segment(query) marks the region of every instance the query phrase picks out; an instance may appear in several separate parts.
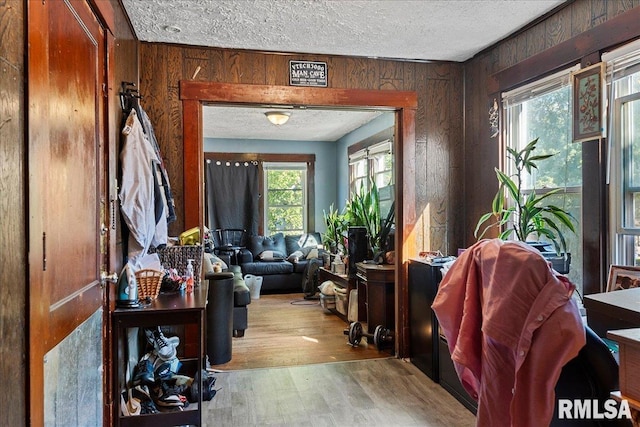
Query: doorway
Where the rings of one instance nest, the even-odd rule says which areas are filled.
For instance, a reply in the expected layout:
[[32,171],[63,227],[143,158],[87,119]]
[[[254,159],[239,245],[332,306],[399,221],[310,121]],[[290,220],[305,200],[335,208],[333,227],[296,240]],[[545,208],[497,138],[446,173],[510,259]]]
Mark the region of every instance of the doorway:
[[395,342],[395,353],[399,358],[409,354],[408,327],[408,298],[405,262],[409,253],[415,253],[416,247],[412,232],[416,222],[415,203],[415,191],[411,186],[412,182],[405,182],[402,177],[415,172],[415,116],[417,105],[417,95],[413,92],[385,90],[336,89],[236,84],[206,82],[180,81],[180,92],[183,108],[183,170],[185,206],[191,206],[185,213],[185,228],[198,227],[202,228],[204,224],[203,177],[204,160],[202,110],[204,104],[229,104],[288,106],[309,106],[321,108],[338,108],[389,109],[395,111],[396,121],[394,148],[396,155],[396,185],[398,190],[395,194],[396,224],[395,315],[396,319]]

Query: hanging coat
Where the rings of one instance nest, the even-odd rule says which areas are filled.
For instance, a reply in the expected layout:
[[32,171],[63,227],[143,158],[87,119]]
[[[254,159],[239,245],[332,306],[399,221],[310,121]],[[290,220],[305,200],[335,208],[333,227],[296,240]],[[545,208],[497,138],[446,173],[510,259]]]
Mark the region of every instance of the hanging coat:
[[156,202],[155,189],[156,181],[155,172],[158,160],[155,152],[145,135],[135,109],[132,109],[123,128],[124,142],[121,154],[122,174],[121,190],[119,194],[122,215],[129,230],[128,251],[129,260],[133,262],[140,257],[146,255],[151,245],[166,244],[167,238],[167,224],[165,216],[161,215],[161,220],[156,221]]
[[161,199],[164,205],[167,223],[170,223],[176,220],[175,208],[175,204],[168,176],[152,125],[150,120],[144,109],[142,107],[138,106],[139,119],[142,125],[146,137],[154,150],[156,154],[158,163],[156,169],[157,179],[161,192],[158,199]]

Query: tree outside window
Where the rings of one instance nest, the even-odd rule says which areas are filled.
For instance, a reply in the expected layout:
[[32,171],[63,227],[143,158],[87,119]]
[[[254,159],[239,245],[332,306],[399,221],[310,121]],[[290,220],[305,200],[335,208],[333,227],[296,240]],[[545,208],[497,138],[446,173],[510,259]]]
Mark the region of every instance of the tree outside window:
[[[582,144],[572,142],[572,92],[569,79],[570,69],[558,75],[522,90],[514,90],[504,95],[506,139],[508,145],[518,151],[535,138],[539,139],[535,155],[553,154],[553,156],[539,163],[539,169],[533,169],[531,174],[524,181],[525,191],[535,188],[538,195],[558,188],[562,190],[548,199],[548,204],[554,204],[568,211],[580,221],[581,216],[582,194]],[[581,293],[582,279],[582,237],[579,223],[575,234],[565,229],[561,229],[567,240],[567,251],[571,252],[572,262],[569,277],[577,286]],[[505,168],[509,172],[514,166],[506,163]]]
[[306,181],[306,164],[275,165],[264,163],[266,195],[265,206],[266,232],[270,235],[280,232],[286,235],[303,234],[306,229],[307,208]]

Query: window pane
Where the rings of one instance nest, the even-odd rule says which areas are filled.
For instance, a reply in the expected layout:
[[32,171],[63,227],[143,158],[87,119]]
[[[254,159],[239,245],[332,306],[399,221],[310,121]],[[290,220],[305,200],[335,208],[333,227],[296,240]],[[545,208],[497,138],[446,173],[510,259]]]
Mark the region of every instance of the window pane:
[[[583,283],[582,272],[583,255],[582,250],[582,230],[578,223],[576,226],[576,233],[574,234],[564,226],[560,225],[560,229],[565,237],[567,244],[567,250],[571,255],[571,267],[568,275],[572,282],[580,289]],[[548,204],[555,205],[571,213],[580,224],[581,220],[581,208],[582,198],[581,193],[558,193],[547,198]]]
[[382,172],[375,175],[375,179],[376,187],[379,189],[383,187],[385,187],[392,184],[393,180],[392,172],[390,171],[384,171],[386,172]]
[[629,187],[640,187],[640,99],[637,100],[624,103],[622,109],[622,138],[624,146],[629,148],[628,152],[630,156],[628,164],[631,168],[630,173],[630,177]]
[[[507,140],[508,145],[518,152],[534,139],[539,139],[533,155],[537,156],[551,154],[552,156],[537,162],[538,169],[532,169],[532,173],[522,177],[522,186],[525,191],[533,189],[540,195],[543,191],[560,188],[562,191],[546,199],[544,205],[555,205],[571,213],[578,222],[574,223],[577,233],[571,232],[558,224],[566,240],[567,250],[571,255],[572,260],[568,276],[581,293],[582,281],[582,239],[580,225],[581,216],[582,156],[582,144],[572,142],[572,92],[567,70],[565,74],[559,75],[533,91],[525,89],[520,93],[514,90],[505,96]],[[515,174],[515,166],[511,158],[507,158],[505,168],[510,175]],[[546,240],[540,236],[538,240]]]
[[629,228],[636,228],[640,227],[640,207],[638,194],[640,191],[640,99],[636,99],[621,104],[619,114],[621,115],[620,126],[620,135],[623,153],[624,189],[624,202],[627,206],[624,210],[624,227]]
[[306,170],[300,169],[287,169],[283,168],[271,169],[266,165],[265,170],[267,191],[265,207],[266,213],[266,227],[269,234],[274,234],[278,232],[282,232],[286,234],[302,234],[305,230],[306,208],[306,187],[305,182]]
[[538,163],[538,170],[533,170],[532,177],[527,177],[524,183],[526,189],[537,188],[552,188],[581,186],[582,180],[581,159],[582,161],[581,144],[575,144],[571,142],[572,135],[570,107],[571,103],[571,86],[566,86],[534,98],[522,104],[522,113],[520,119],[520,127],[518,133],[523,136],[518,139],[518,149],[522,148],[533,139],[539,138],[535,155],[555,154],[550,158]]

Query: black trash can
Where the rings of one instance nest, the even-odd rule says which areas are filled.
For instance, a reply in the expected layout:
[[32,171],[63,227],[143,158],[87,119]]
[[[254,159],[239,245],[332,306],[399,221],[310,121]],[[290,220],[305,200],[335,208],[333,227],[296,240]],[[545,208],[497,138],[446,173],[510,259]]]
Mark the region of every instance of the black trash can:
[[208,297],[206,309],[206,351],[211,365],[217,365],[226,363],[230,361],[232,357],[233,315],[233,290],[234,286],[233,281],[234,277],[233,273],[224,272],[220,273],[209,273],[205,277],[209,284]]

